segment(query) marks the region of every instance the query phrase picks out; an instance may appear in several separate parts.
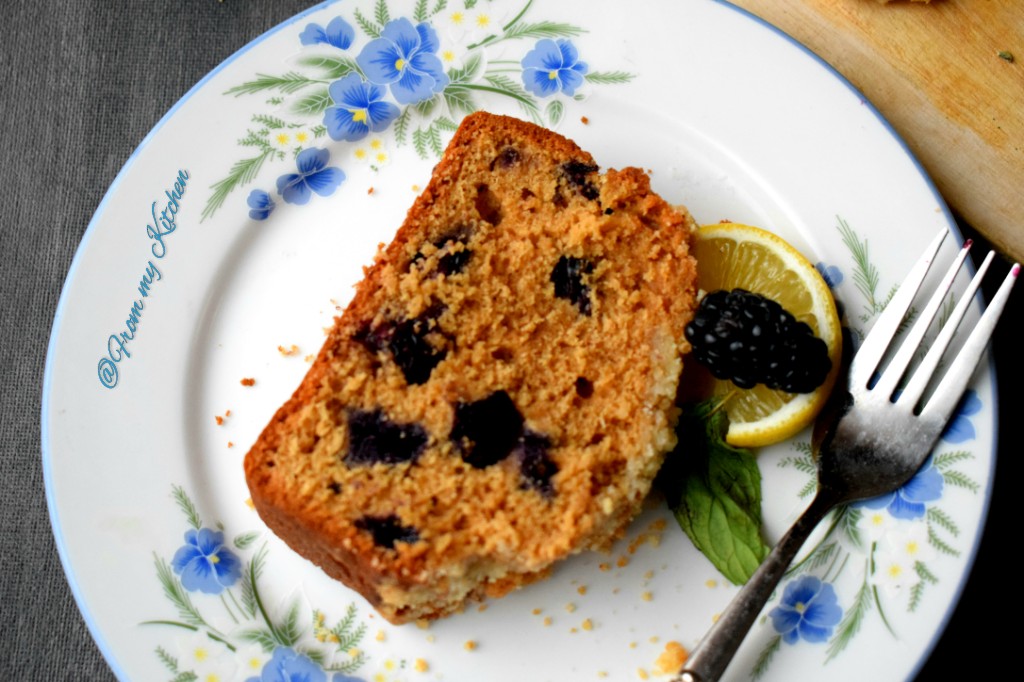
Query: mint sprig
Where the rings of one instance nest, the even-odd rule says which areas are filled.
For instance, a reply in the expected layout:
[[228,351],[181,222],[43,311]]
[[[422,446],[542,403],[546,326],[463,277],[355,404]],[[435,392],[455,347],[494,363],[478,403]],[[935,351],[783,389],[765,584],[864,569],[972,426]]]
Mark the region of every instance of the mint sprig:
[[660,478],[669,506],[680,526],[694,544],[726,578],[735,584],[742,584],[747,581],[770,550],[761,535],[761,476],[754,455],[748,450],[730,446],[723,440],[729,424],[725,410],[716,410],[718,403],[714,398],[685,408],[677,430],[679,445],[668,456]]

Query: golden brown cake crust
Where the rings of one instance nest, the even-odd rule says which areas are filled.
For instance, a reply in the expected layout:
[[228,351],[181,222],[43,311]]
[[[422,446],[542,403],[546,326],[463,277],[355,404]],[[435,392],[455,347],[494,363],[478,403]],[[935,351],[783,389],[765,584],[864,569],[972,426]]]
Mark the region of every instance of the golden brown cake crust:
[[688,248],[693,219],[652,193],[645,173],[633,167],[600,175],[591,156],[561,136],[517,119],[477,112],[465,119],[392,242],[377,256],[295,394],[277,412],[245,458],[245,472],[255,507],[269,527],[296,551],[360,593],[392,622],[447,615],[471,599],[498,595],[546,574],[552,563],[582,549],[606,547],[637,512],[666,451],[674,444],[675,396],[685,343],[683,331],[694,306],[695,267]]

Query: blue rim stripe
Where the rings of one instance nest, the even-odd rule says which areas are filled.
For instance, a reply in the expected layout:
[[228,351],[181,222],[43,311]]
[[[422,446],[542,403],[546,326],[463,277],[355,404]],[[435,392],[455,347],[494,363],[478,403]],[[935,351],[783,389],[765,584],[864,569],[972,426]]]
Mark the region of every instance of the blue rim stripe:
[[[41,412],[41,444],[45,492],[51,525],[62,567],[79,610],[97,646],[119,680],[129,679],[118,664],[113,651],[87,609],[78,581],[68,558],[53,488],[52,460],[48,432],[50,421],[49,409],[54,353],[69,287],[76,274],[83,252],[114,191],[130,170],[138,156],[151,140],[188,100],[211,79],[238,59],[271,36],[338,1],[326,0],[273,27],[241,48],[211,71],[186,92],[146,135],[124,164],[99,204],[85,231],[71,263],[59,298],[49,339],[44,370]],[[936,200],[951,232],[962,242],[963,238],[948,206],[929,175],[904,140],[873,104],[844,76],[815,53],[784,31],[748,11],[725,0],[712,0],[718,4],[733,10],[776,34],[811,58],[857,96],[910,159]],[[998,422],[992,436],[993,440],[990,471],[974,543],[970,550],[965,569],[940,626],[908,679],[915,677],[940,639],[958,603],[973,566],[990,505],[998,444]],[[998,388],[993,357],[989,354],[987,371],[993,386],[993,419],[998,415]],[[983,298],[980,291],[977,295],[978,302],[983,306]]]

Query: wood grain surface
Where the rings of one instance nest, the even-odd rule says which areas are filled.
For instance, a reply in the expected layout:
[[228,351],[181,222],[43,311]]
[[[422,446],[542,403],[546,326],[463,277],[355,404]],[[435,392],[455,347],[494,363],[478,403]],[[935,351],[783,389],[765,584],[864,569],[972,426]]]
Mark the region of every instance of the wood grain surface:
[[874,0],[731,0],[736,4],[783,30],[838,70],[879,109],[927,170],[950,207],[1005,254],[1019,261],[1024,260],[1024,3],[1019,0],[933,0],[929,3],[900,1],[884,4]]

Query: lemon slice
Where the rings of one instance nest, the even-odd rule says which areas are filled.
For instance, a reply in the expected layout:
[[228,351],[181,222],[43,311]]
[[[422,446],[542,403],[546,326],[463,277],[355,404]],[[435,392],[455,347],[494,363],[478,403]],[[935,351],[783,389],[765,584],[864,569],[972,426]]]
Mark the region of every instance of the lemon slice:
[[724,408],[731,419],[726,441],[738,447],[758,447],[781,441],[794,435],[811,423],[824,405],[839,370],[841,351],[841,329],[835,304],[829,288],[813,265],[793,247],[776,235],[758,228],[735,223],[722,223],[703,227],[696,234],[694,252],[698,262],[698,283],[703,292],[741,288],[767,297],[777,302],[798,320],[807,323],[816,335],[825,342],[833,366],[824,383],[811,393],[797,394],[771,389],[759,384],[750,389],[739,389],[730,381],[717,379],[695,362],[688,363],[683,377],[687,384],[686,397],[726,396]]

